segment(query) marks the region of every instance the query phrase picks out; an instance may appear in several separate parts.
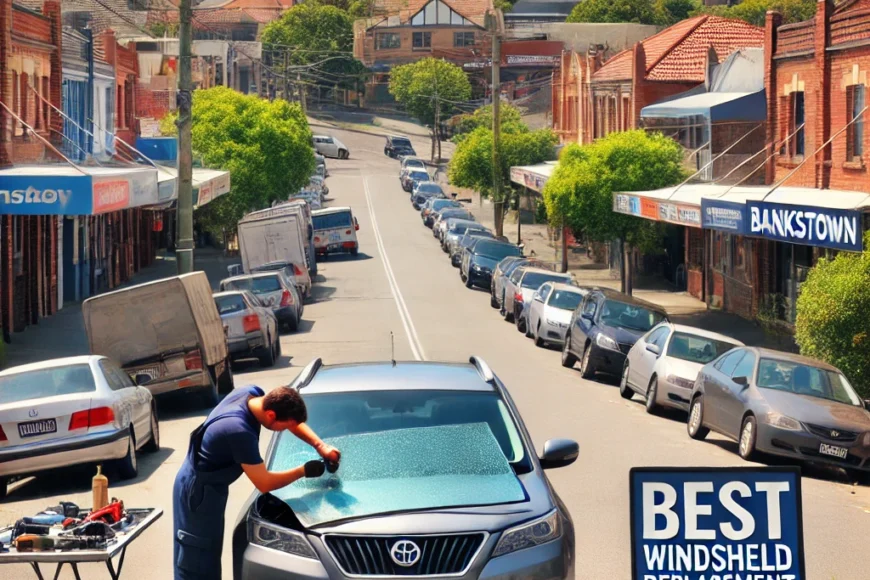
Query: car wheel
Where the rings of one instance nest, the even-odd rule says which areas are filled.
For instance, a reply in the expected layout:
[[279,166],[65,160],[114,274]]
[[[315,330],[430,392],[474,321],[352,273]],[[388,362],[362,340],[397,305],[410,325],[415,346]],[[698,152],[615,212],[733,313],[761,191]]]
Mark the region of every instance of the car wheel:
[[473,287],[473,282],[469,274],[465,278],[464,283],[466,288],[470,288],[469,289]]
[[159,451],[160,447],[159,422],[158,421],[156,405],[152,403],[150,418],[150,425],[151,437],[149,441],[143,446],[143,450],[149,453],[153,453]]
[[499,304],[494,294],[491,294],[491,297],[490,304],[493,309],[497,309],[499,308]]
[[508,311],[506,307],[503,307],[504,311],[504,320],[508,322],[513,322],[514,320],[514,316],[513,312],[509,311]]
[[631,388],[628,383],[629,369],[629,363],[626,361],[622,375],[619,388],[620,395],[623,399],[630,400],[632,399],[634,394]]
[[534,334],[534,343],[536,347],[544,347],[545,343],[541,338],[540,335],[540,323],[539,323]]
[[224,369],[220,376],[218,376],[217,382],[217,386],[219,394],[226,394],[234,390],[233,364],[228,357],[224,365]]
[[282,354],[282,347],[280,342],[280,338],[279,336],[276,340],[276,361],[279,360]]
[[0,500],[5,499],[7,495],[8,483],[8,479],[4,477],[0,477]]
[[561,363],[563,367],[568,368],[573,368],[576,363],[576,358],[573,353],[570,352],[571,342],[570,333],[566,335],[565,342],[563,346],[561,357]]
[[747,461],[754,461],[756,454],[755,446],[757,435],[757,423],[755,418],[750,415],[745,418],[742,425],[740,433],[740,438],[738,444],[738,452],[741,458]]
[[355,247],[350,250],[350,255],[354,257],[358,256],[358,247]]
[[298,330],[299,320],[299,315],[297,314],[285,325],[289,332],[295,332]]
[[709,433],[709,429],[703,425],[703,396],[697,396],[692,402],[688,416],[687,423],[687,430],[688,434],[692,439],[699,440],[703,440]]
[[274,347],[274,343],[271,342],[271,337],[266,337],[269,338],[269,345],[265,354],[258,357],[259,363],[261,367],[271,367],[275,364]]
[[518,332],[525,333],[526,329],[526,322],[524,318],[520,315],[521,316],[515,316],[515,327]]
[[657,378],[654,374],[650,382],[647,393],[645,407],[648,414],[655,414],[658,409],[657,400]]
[[344,160],[349,158],[349,152],[346,150],[340,150],[339,153],[339,158]]
[[[852,479],[856,482],[862,485],[870,485],[870,472],[863,471],[859,470],[849,470],[849,474]],[[2,489],[0,489],[0,499],[2,499]],[[0,480],[0,485],[2,485],[2,480]]]
[[590,379],[594,376],[596,371],[591,363],[591,356],[592,346],[590,342],[584,349],[583,357],[581,361],[581,368],[580,366],[581,377],[585,379]]
[[531,325],[529,320],[526,320],[524,324],[525,330],[525,336],[528,338],[532,338],[535,336],[534,335],[531,329]]
[[120,479],[125,480],[135,478],[138,473],[138,465],[135,446],[135,440],[132,431],[132,425],[130,428],[131,434],[128,440],[128,448],[126,456],[124,458],[117,460],[116,466]]

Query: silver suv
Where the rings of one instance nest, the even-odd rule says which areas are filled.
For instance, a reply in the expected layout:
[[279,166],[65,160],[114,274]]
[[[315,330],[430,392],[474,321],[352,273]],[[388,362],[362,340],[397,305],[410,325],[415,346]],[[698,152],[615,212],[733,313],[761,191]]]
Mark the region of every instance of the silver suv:
[[[318,358],[307,366],[291,386],[301,391],[308,407],[309,425],[326,441],[342,450],[342,462],[337,473],[297,482],[271,494],[253,494],[242,511],[233,534],[235,578],[253,579],[378,578],[405,576],[512,579],[517,578],[573,579],[575,538],[572,519],[543,471],[572,464],[579,454],[576,442],[562,439],[546,441],[540,458],[507,390],[483,360],[472,356],[468,364],[416,362],[351,364],[324,367]],[[290,433],[274,433],[265,458],[267,469],[278,470],[316,458],[316,453]]]

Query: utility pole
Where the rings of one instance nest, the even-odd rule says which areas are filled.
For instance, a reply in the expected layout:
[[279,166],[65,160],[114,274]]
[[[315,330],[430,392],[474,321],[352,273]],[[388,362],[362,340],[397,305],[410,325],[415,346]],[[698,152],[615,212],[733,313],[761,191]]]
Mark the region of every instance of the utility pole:
[[492,71],[492,103],[493,125],[493,179],[492,196],[495,215],[494,220],[497,236],[503,235],[503,225],[505,212],[504,201],[501,197],[500,133],[500,63],[501,45],[500,9],[494,9],[490,14],[490,27],[492,35],[492,53],[491,57]]
[[179,274],[193,272],[193,256],[194,242],[193,238],[192,141],[191,136],[192,120],[191,116],[192,102],[191,79],[191,42],[192,0],[180,0],[179,7],[180,22],[179,29],[180,50],[179,55],[179,83],[177,96],[178,114],[178,162],[177,205],[177,246],[176,250],[177,270]]
[[289,91],[288,66],[289,53],[287,48],[284,49],[283,64],[283,74],[284,100],[290,102]]
[[301,81],[301,73],[297,73],[297,85],[299,92],[300,104],[304,115],[307,113],[306,94],[305,88]]

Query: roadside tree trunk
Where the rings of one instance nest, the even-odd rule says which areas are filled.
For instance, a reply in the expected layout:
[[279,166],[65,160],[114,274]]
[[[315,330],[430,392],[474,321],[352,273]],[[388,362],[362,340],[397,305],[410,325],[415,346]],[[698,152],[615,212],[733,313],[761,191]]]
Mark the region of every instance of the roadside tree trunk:
[[563,221],[561,231],[562,240],[561,243],[562,248],[561,265],[560,271],[563,273],[567,273],[568,269],[567,244],[567,238],[568,228],[564,224],[564,218]]
[[621,281],[620,290],[621,292],[626,293],[627,285],[627,270],[625,246],[623,239],[620,238],[618,241],[620,260],[620,283]]
[[493,216],[495,231],[495,235],[498,237],[503,236],[504,214],[504,201],[493,201]]

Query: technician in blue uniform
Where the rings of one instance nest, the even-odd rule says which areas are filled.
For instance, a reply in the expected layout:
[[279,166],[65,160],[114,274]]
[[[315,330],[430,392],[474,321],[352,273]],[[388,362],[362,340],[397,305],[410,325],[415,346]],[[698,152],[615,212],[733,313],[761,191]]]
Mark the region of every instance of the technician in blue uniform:
[[[305,404],[298,392],[288,387],[279,387],[266,394],[259,387],[249,386],[235,390],[213,409],[204,423],[192,432],[187,455],[176,477],[173,490],[174,542],[174,580],[221,580],[221,557],[224,535],[224,518],[229,486],[244,473],[262,494],[287,486],[303,477],[320,477],[326,469],[326,460],[338,464],[340,452],[322,441],[306,424],[307,412]],[[288,430],[314,448],[325,460],[313,460],[289,471],[271,472],[266,469],[259,451],[259,434],[261,426],[272,431]]]

